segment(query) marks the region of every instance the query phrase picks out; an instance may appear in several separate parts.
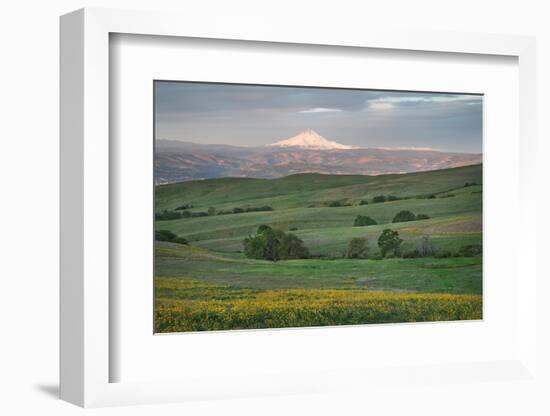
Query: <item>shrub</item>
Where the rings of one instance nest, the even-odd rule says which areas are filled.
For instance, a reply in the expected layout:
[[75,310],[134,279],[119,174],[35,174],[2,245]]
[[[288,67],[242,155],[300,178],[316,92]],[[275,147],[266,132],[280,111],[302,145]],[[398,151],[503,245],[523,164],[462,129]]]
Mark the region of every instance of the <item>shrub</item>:
[[346,257],[351,259],[358,258],[366,258],[368,253],[368,242],[366,238],[353,238],[349,241],[346,256]]
[[355,218],[353,226],[362,226],[377,225],[377,222],[368,216],[362,216],[360,215]]
[[392,221],[394,223],[402,222],[413,221],[417,218],[416,217],[411,211],[403,210],[396,214]]
[[216,215],[216,208],[214,207],[209,207],[208,211],[208,215],[213,216],[211,215]]
[[293,227],[288,230],[290,231],[296,231],[299,229],[297,227]]
[[448,250],[443,250],[435,252],[434,257],[439,258],[448,258],[453,256],[451,252]]
[[430,219],[430,217],[426,214],[419,214],[416,216],[416,220],[423,220]]
[[176,211],[165,210],[160,212],[155,213],[155,219],[160,221],[165,220],[171,220],[178,219],[182,218],[183,214],[183,213]]
[[466,182],[464,185],[464,187],[476,186],[478,184],[475,182]]
[[436,197],[434,194],[430,194],[428,197],[428,199],[435,199]]
[[414,249],[403,253],[403,258],[416,258],[421,257],[421,255],[418,249]]
[[193,205],[189,204],[184,204],[179,206],[178,207],[174,209],[177,210],[184,210],[188,209],[193,208]]
[[155,240],[159,241],[163,241],[172,242],[180,244],[188,244],[188,242],[185,238],[181,237],[178,237],[176,234],[169,230],[156,230],[155,233]]
[[377,195],[379,196],[375,196],[372,201],[374,203],[381,203],[386,202],[386,196],[384,195]]
[[362,199],[361,201],[360,199],[359,205],[367,205],[369,204],[368,200],[364,199]]
[[459,250],[457,254],[458,254],[463,257],[472,257],[483,254],[482,253],[482,245],[480,244],[470,244],[472,245],[468,245],[462,246]]
[[389,229],[384,229],[379,237],[377,242],[381,252],[382,257],[386,257],[386,254],[392,252],[396,255],[399,253],[400,246],[403,241],[399,236],[399,232]]
[[351,204],[346,201],[348,200],[339,200],[335,201],[331,201],[327,203],[327,206],[330,207],[339,207],[350,206]]
[[390,195],[387,197],[387,201],[396,201],[402,199],[394,195]]

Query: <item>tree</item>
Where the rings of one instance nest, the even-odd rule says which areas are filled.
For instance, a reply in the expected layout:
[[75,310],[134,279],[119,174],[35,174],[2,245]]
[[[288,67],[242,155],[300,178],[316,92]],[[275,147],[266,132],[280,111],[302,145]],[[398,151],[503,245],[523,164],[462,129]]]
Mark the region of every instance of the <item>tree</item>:
[[378,245],[381,251],[382,257],[385,257],[387,253],[392,252],[396,255],[398,254],[400,245],[403,241],[399,236],[399,232],[389,229],[384,229],[378,239]]
[[365,238],[353,238],[349,241],[346,256],[346,257],[351,259],[356,258],[366,258],[368,254],[368,240]]
[[419,214],[416,216],[416,220],[425,220],[431,218],[426,214]]
[[362,226],[377,225],[377,222],[368,216],[362,216],[360,215],[355,218],[353,226]]
[[263,224],[259,226],[257,230],[257,234],[259,234],[263,233],[263,232],[268,230],[272,230],[272,228],[270,226]]
[[416,217],[411,211],[403,210],[396,214],[392,221],[394,223],[402,222],[413,221],[417,218]]
[[309,257],[309,251],[304,245],[302,240],[294,234],[290,233],[286,234],[284,232],[280,242],[279,251],[279,258],[284,260],[285,259],[296,259],[305,258]]
[[417,249],[421,257],[425,257],[433,255],[434,252],[432,244],[430,239],[429,236],[425,235],[426,236],[423,236]]
[[250,258],[261,259],[276,261],[279,259],[279,254],[278,250],[280,242],[277,238],[277,234],[273,229],[269,228],[269,230],[264,230],[264,232],[245,238],[243,242],[244,246],[244,255]]

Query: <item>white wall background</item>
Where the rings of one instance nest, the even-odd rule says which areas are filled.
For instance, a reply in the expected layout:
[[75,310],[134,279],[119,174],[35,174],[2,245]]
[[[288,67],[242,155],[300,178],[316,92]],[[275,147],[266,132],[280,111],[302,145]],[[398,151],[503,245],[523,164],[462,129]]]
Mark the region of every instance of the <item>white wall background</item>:
[[[0,413],[10,415],[41,413],[61,415],[78,414],[81,409],[57,400],[58,366],[58,32],[58,16],[81,7],[105,7],[172,10],[193,14],[208,24],[208,16],[214,13],[232,19],[244,13],[250,17],[267,15],[282,25],[300,25],[306,30],[309,25],[320,25],[336,31],[339,25],[391,25],[448,30],[536,35],[538,43],[538,61],[539,169],[537,186],[540,191],[540,236],[548,232],[548,204],[547,159],[550,155],[550,104],[550,28],[546,1],[467,0],[455,1],[435,0],[351,1],[293,0],[248,1],[244,0],[191,2],[162,0],[90,0],[86,2],[65,0],[5,0],[0,8],[0,177],[2,194],[0,201],[0,311],[1,334],[0,347]],[[332,395],[204,402],[182,404],[93,410],[97,415],[186,414],[198,415],[363,414],[414,414],[416,409],[424,414],[471,415],[477,414],[526,415],[550,414],[548,402],[543,406],[534,399],[543,392],[501,383],[481,393],[475,387],[459,384],[450,389],[436,386],[427,394],[420,388],[411,390],[405,397],[395,397],[389,387],[386,395],[371,397],[367,391],[361,396],[340,393]],[[541,354],[542,365],[548,366],[550,330],[540,332],[546,354]],[[548,323],[550,307],[549,303],[539,306]],[[538,289],[550,294],[550,282],[543,282]],[[550,280],[550,273],[541,258],[540,266]],[[539,245],[545,241],[539,236]]]

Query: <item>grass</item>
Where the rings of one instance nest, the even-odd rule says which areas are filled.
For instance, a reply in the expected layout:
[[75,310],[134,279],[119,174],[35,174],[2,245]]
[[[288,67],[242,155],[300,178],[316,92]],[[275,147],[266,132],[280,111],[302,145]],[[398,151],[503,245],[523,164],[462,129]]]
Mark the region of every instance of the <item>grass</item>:
[[457,294],[470,293],[481,294],[481,257],[436,259],[432,258],[404,259],[399,258],[380,260],[352,260],[348,259],[328,260],[309,259],[280,261],[275,263],[271,261],[247,259],[241,254],[214,253],[203,249],[162,242],[157,242],[157,276],[187,278],[239,288],[249,288],[261,290],[281,288],[325,288],[329,289],[352,288],[370,291],[422,293],[452,293]]
[[[384,228],[396,229],[403,240],[402,251],[416,249],[423,236],[428,235],[435,250],[456,253],[463,245],[482,243],[482,185],[463,187],[466,182],[482,183],[480,165],[400,175],[371,176],[303,174],[277,179],[226,178],[157,186],[155,211],[170,210],[185,204],[193,204],[191,211],[206,211],[212,206],[218,211],[247,206],[272,206],[274,211],[217,215],[156,222],[156,230],[168,230],[189,241],[190,246],[157,241],[155,257],[156,277],[156,325],[159,332],[325,325],[436,320],[481,319],[482,257],[472,257],[349,260],[342,258],[350,238],[367,237],[370,257],[378,255],[377,239]],[[319,258],[273,262],[249,259],[242,254],[242,241],[263,223],[286,232],[290,230],[302,239],[312,255]],[[416,214],[428,214],[430,219],[392,224],[392,219],[400,210],[409,210]],[[358,205],[362,199],[372,200],[375,195],[394,195],[402,199],[385,203]],[[367,215],[379,223],[373,226],[354,227],[353,222],[358,215]],[[335,200],[348,206],[328,207]]]

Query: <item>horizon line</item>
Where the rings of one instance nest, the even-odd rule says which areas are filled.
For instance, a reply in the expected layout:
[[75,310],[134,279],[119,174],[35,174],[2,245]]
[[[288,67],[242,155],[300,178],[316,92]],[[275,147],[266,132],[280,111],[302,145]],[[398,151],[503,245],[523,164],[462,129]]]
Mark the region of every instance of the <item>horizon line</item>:
[[[412,146],[397,146],[393,147],[389,146],[370,146],[364,147],[360,146],[356,146],[350,149],[311,149],[314,150],[327,150],[350,151],[361,149],[370,149],[394,151],[402,150],[403,151],[430,151],[444,153],[454,153],[478,155],[483,154],[483,151],[475,152],[466,151],[446,150],[435,148],[419,146],[418,147]],[[155,138],[154,141],[167,141],[185,143],[193,144],[203,146],[226,146],[251,149],[268,147],[272,148],[276,147],[285,148],[299,148],[304,149],[303,147],[297,146],[273,146],[274,143],[254,145],[240,145],[224,143],[200,143],[188,140],[167,138]],[[346,146],[352,146],[351,144]],[[336,142],[342,144],[342,143]]]

